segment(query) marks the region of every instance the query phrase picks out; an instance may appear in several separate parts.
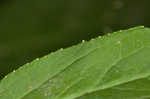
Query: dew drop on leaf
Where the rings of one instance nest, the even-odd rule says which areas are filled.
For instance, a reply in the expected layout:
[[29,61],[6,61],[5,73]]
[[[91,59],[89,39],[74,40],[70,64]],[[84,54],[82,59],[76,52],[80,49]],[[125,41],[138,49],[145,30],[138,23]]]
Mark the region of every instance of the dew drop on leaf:
[[82,40],[82,43],[86,42],[84,41],[86,40]]

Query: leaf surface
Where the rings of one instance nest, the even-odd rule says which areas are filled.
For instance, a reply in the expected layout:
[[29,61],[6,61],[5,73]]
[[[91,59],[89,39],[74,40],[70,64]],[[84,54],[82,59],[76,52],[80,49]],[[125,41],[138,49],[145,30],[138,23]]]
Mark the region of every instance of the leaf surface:
[[101,99],[141,99],[150,98],[150,78],[149,80],[150,72],[150,29],[142,27],[137,27],[128,30],[120,31],[101,37],[96,38],[91,40],[87,42],[83,42],[79,44],[63,50],[59,50],[44,57],[39,59],[37,59],[30,63],[26,64],[22,67],[16,71],[11,73],[3,79],[0,83],[0,99]]

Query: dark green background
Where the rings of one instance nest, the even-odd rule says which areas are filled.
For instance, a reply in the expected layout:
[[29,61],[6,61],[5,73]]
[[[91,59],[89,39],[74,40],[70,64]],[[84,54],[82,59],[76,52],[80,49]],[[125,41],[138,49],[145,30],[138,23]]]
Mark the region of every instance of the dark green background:
[[15,69],[24,64],[33,60],[38,57],[41,57],[47,54],[60,48],[65,48],[74,44],[80,43],[82,39],[86,40],[90,39],[99,35],[103,35],[104,33],[111,32],[122,29],[126,29],[132,27],[142,25],[146,26],[150,26],[150,0],[0,0],[0,79],[5,75]]

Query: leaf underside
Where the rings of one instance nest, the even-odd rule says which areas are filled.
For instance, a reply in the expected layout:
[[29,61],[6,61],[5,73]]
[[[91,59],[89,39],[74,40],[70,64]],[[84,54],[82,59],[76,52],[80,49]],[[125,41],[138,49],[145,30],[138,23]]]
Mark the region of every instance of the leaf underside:
[[100,37],[98,37],[89,41],[80,43],[80,44],[67,48],[63,50],[59,50],[44,57],[39,59],[37,59],[30,63],[28,63],[23,66],[16,71],[9,74],[0,82],[0,99],[150,99],[150,53],[150,29],[142,27],[136,27],[131,29],[127,30],[120,31]]

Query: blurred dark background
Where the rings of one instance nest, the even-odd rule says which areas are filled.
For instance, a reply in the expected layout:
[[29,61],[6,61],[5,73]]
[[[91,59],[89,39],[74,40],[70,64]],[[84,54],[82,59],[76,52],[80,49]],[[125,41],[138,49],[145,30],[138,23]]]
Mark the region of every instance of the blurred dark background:
[[22,65],[33,60],[38,57],[41,57],[47,54],[60,48],[65,48],[74,44],[81,42],[81,40],[88,40],[99,35],[103,35],[105,33],[111,32],[122,29],[126,29],[132,27],[142,25],[149,27],[150,25],[150,0],[0,0],[0,79],[5,75],[10,72]]

